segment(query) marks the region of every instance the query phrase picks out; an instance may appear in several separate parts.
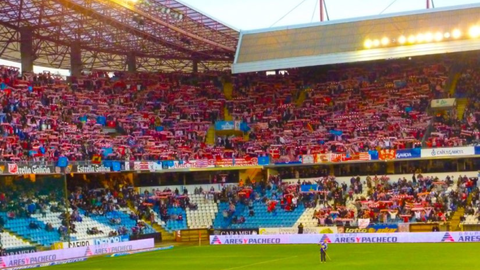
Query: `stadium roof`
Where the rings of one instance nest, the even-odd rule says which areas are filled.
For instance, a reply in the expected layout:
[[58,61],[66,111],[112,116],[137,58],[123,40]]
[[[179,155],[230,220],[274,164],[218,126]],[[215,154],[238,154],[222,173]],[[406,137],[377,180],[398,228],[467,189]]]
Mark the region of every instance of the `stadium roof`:
[[238,31],[176,0],[0,0],[0,58],[20,62],[20,30],[29,28],[33,31],[35,54],[35,64],[57,68],[70,68],[70,47],[72,43],[80,44],[82,51],[82,61],[86,69],[125,70],[127,55],[134,52],[139,70],[185,70],[192,66],[192,59],[199,59],[199,69],[216,69],[229,67],[233,61],[239,35]]
[[232,72],[238,73],[284,69],[311,66],[395,58],[454,52],[480,50],[480,4],[474,4],[445,8],[441,8],[342,20],[256,30],[241,32]]

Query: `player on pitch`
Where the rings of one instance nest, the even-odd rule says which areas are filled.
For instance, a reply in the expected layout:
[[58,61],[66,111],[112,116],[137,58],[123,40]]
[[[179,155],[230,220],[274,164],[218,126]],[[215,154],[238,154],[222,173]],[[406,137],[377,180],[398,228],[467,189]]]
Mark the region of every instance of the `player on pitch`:
[[327,256],[326,252],[328,248],[327,240],[323,241],[325,242],[318,244],[322,247],[320,247],[321,263],[327,262],[326,261],[326,256]]

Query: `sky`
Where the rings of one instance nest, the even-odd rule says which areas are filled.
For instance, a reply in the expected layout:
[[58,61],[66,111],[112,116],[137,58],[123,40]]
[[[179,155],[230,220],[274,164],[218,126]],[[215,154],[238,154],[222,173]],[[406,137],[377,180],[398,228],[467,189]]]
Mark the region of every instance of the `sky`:
[[[320,21],[319,0],[178,0],[213,18],[218,20],[238,30],[247,30],[268,28],[276,26],[280,26],[302,24]],[[324,0],[326,5],[330,21],[353,18],[425,9],[426,7],[426,0]],[[434,8],[479,3],[480,5],[480,0],[433,0]],[[19,66],[19,63],[6,62],[0,59],[0,64]],[[42,67],[34,67],[36,73],[49,69]],[[61,74],[68,75],[68,71],[60,71]],[[57,69],[50,72],[57,73]]]
[[[274,26],[279,26],[301,24],[320,21],[320,15],[319,0],[178,0],[217,19],[238,30],[247,30],[268,28]],[[426,9],[426,0],[324,0],[331,21],[349,18],[353,18],[383,14],[395,13],[408,11]],[[433,0],[434,8],[480,3],[480,0]]]

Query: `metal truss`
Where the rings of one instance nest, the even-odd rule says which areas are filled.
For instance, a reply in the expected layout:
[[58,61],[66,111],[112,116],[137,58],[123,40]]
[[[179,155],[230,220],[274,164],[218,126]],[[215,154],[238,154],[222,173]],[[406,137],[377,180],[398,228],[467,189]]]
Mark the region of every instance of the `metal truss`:
[[0,0],[0,58],[16,61],[20,60],[20,29],[29,29],[33,32],[35,64],[58,68],[70,68],[70,44],[79,44],[82,51],[82,61],[85,69],[126,70],[126,55],[132,53],[136,56],[138,70],[188,70],[192,68],[192,60],[199,61],[198,70],[211,70],[232,64],[238,40],[238,32],[179,2],[172,0],[141,0],[133,6],[131,0]]

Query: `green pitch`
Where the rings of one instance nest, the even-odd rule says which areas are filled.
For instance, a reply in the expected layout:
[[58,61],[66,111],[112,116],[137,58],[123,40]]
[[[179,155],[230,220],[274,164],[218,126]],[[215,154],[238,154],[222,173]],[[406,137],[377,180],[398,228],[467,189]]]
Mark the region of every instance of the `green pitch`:
[[154,269],[177,270],[257,270],[268,270],[297,269],[301,270],[320,269],[380,269],[384,270],[429,269],[435,270],[470,269],[480,269],[480,243],[441,243],[433,244],[330,244],[328,253],[331,259],[324,264],[320,264],[319,257],[319,248],[315,245],[237,245],[197,246],[186,246],[176,247],[170,250],[152,252],[113,258],[93,258],[83,262],[50,267],[54,269],[64,269],[73,270],[77,269],[100,270],[106,269],[121,270]]

